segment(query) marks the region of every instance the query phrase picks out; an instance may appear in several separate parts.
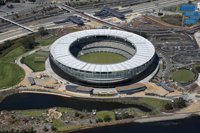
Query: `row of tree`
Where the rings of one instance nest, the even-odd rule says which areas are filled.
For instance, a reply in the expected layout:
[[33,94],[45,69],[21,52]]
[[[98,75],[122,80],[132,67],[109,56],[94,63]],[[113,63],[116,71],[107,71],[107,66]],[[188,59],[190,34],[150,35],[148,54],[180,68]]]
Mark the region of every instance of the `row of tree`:
[[[33,35],[29,35],[19,39],[18,42],[19,43],[23,46],[24,46],[24,48],[28,50],[33,49],[36,45],[37,47],[38,43],[36,41],[34,33]],[[13,46],[17,41],[9,40],[7,41],[6,41],[2,44],[0,46],[0,54],[2,54],[4,50],[5,50]],[[47,30],[43,27],[42,27],[38,29],[38,32],[41,37],[43,37],[49,34],[48,30]]]
[[165,106],[166,111],[167,110],[180,109],[186,107],[186,100],[185,100],[182,98],[178,98],[176,99],[171,103],[167,103]]

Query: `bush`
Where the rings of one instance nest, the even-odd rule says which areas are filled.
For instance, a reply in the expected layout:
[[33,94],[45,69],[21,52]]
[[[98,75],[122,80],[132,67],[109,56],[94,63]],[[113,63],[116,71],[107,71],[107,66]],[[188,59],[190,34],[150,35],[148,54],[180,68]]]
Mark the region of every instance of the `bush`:
[[24,37],[21,41],[21,42],[23,45],[25,49],[33,49],[36,45],[37,43],[35,41],[35,37],[33,36],[28,36]]
[[45,126],[44,125],[43,131],[48,132],[50,130]]
[[108,115],[105,115],[104,120],[105,122],[109,122],[113,119]]
[[104,121],[100,118],[98,118],[97,120],[96,118],[96,123],[102,122]]
[[179,108],[177,109],[182,108],[186,107],[186,101],[182,98],[178,98],[174,100],[173,105],[174,108]]
[[48,29],[47,31],[44,27],[40,27],[38,30],[40,35],[43,36],[45,36],[49,34]]
[[53,124],[51,127],[52,132],[53,131],[57,131],[57,129]]
[[173,105],[171,103],[167,103],[165,106],[165,110],[172,110],[173,109]]

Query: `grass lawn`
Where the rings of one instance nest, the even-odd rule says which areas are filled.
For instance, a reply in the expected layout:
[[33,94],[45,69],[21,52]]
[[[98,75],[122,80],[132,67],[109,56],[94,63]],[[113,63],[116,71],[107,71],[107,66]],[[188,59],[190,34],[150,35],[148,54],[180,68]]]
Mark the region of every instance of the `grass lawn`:
[[12,62],[19,56],[26,52],[26,50],[21,46],[11,51],[7,54],[1,58],[0,59],[0,63],[3,62],[4,63],[8,63]]
[[[21,61],[23,63],[30,67],[34,72],[44,71],[45,69],[45,62],[48,57],[48,54],[45,55],[44,53],[43,55],[36,52],[37,53],[35,53],[23,58]],[[40,52],[41,54],[41,51]]]
[[22,68],[15,64],[10,63],[10,62],[14,62],[15,59],[26,51],[25,50],[22,46],[20,47],[19,47],[11,51],[7,54],[1,58],[0,59],[0,89],[3,88],[5,88],[13,86],[17,84],[24,78],[25,74],[24,70]]
[[165,105],[170,102],[170,101],[158,99],[152,98],[139,98],[136,100],[136,104],[137,103],[144,106],[150,107],[152,110],[152,111],[156,113],[161,111],[164,110]]
[[[12,64],[16,58],[28,51],[23,47],[23,41],[24,37],[22,37],[14,40],[13,39],[14,44],[10,47],[7,48],[2,51],[1,50],[0,59],[0,89],[9,87],[13,86],[17,84],[22,80],[25,75],[24,71],[17,65],[13,64]],[[51,45],[58,37],[53,34],[47,37],[42,37],[38,35],[40,34],[34,34],[36,42],[38,42],[40,47],[41,46]],[[30,61],[28,62],[34,64],[32,65],[31,65],[35,71],[43,71],[44,69],[44,63],[42,61],[44,60],[43,57],[41,58],[37,58],[38,60],[38,62],[42,62],[43,63],[37,63],[37,64]],[[28,58],[34,58],[34,55],[33,55]]]
[[6,87],[5,88],[13,86],[17,84],[24,78],[25,74],[25,73],[22,68],[21,69],[18,65],[9,63],[0,63],[0,88]]
[[50,45],[56,40],[60,37],[58,37],[53,35],[51,36],[44,38],[46,37],[38,37],[36,38],[36,42],[40,43],[38,44],[42,46]]
[[40,109],[42,110],[38,109],[32,109],[28,110],[21,110],[20,112],[22,116],[28,116],[32,117],[41,116],[44,112],[45,114],[47,110],[45,109]]
[[172,73],[172,79],[177,82],[188,82],[194,80],[195,76],[195,75],[192,71],[185,69],[181,69],[177,70],[173,72]]
[[168,103],[170,103],[170,101],[166,100],[159,99],[146,97],[142,97],[138,98],[129,98],[117,99],[113,101],[118,102],[125,104],[130,104],[142,106],[146,107],[152,110],[151,112],[147,112],[140,110],[140,108],[134,107],[131,109],[135,111],[133,112],[137,112],[136,113],[135,117],[137,114],[137,116],[146,115],[150,113],[151,114],[158,114],[164,110],[165,110],[165,105]]
[[107,52],[98,52],[94,53],[91,53],[80,56],[79,59],[86,62],[97,64],[110,64],[122,62],[126,60],[126,58],[118,54]]
[[113,111],[99,111],[101,112],[97,112],[96,116],[98,120],[99,119],[104,120],[105,117],[108,116],[111,118],[111,121],[115,120],[115,115]]
[[58,107],[57,110],[58,111],[63,113],[68,112],[75,112],[77,110],[70,108],[68,108],[64,107],[66,108],[62,107]]

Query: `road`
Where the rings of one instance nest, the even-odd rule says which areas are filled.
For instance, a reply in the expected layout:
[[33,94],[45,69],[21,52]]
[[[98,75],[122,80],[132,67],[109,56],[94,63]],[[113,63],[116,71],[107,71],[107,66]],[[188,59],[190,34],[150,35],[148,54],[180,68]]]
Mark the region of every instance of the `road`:
[[20,24],[8,19],[1,16],[0,15],[0,19],[2,19],[11,23],[24,29],[32,33],[32,32],[36,32],[30,28],[26,26],[24,26]]
[[[179,4],[184,3],[186,3],[188,0],[160,0],[156,2],[158,4],[155,4],[155,2],[150,2],[130,7],[131,8],[128,8],[133,10],[132,13],[140,13],[148,11],[153,9],[157,9],[170,6]],[[121,26],[114,23],[103,20],[100,18],[93,16],[93,13],[89,12],[89,13],[85,11],[79,10],[64,4],[60,5],[57,5],[58,7],[68,11],[77,13],[78,14],[83,17],[86,17],[92,21],[93,20],[94,22],[94,20],[98,22],[100,22],[108,26],[111,26],[116,27],[122,29],[124,28],[122,27]]]
[[[150,2],[137,5],[132,6],[129,8],[133,10],[132,14],[133,13],[137,13],[146,12],[147,10],[156,9],[159,7],[167,7],[169,6],[178,4],[187,2],[187,0],[159,0],[158,3],[160,4],[155,4],[155,2]],[[104,25],[112,26],[120,28],[122,27],[116,24],[109,22],[106,21],[96,17],[92,16],[94,9],[90,9],[89,13],[78,10],[68,6],[58,5],[59,6],[66,9],[66,10],[71,11],[70,15],[75,14],[75,13],[80,15],[84,17],[88,17],[90,19],[95,20],[99,22],[106,24]],[[30,33],[26,33],[28,32],[21,29],[12,29],[11,28],[12,32],[9,31],[4,33],[0,33],[0,43],[2,43],[7,40],[12,39],[14,39],[28,34]],[[59,25],[55,25],[52,21],[54,20],[50,19],[49,19],[48,23],[47,21],[43,22],[41,20],[40,24],[32,26],[32,27],[33,30],[39,28],[37,27],[43,26],[48,29],[57,28],[61,28],[67,25],[65,24]],[[31,26],[26,26],[30,28]],[[58,16],[57,16],[58,18],[60,17]]]
[[[15,28],[17,29],[13,29],[2,33],[0,33],[0,44],[8,40],[12,40],[29,34],[31,33],[21,28]],[[47,23],[43,24],[40,24],[32,26],[32,25],[30,26],[28,26],[34,30],[36,30],[40,27],[45,27],[47,29],[51,29],[62,28],[68,25],[70,25],[70,23],[64,24],[56,25],[52,23]]]

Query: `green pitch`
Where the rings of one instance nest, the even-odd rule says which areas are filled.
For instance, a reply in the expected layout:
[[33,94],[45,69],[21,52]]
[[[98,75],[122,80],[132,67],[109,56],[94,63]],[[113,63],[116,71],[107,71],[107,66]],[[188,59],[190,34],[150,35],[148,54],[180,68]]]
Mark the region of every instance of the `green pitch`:
[[83,55],[78,58],[82,61],[84,61],[89,63],[98,64],[112,64],[122,62],[128,59],[126,59],[126,58],[118,54],[109,52],[94,52],[96,53],[91,53]]
[[181,69],[174,71],[172,74],[172,78],[174,81],[181,82],[188,82],[194,80],[195,76],[195,75],[192,71],[185,69]]

